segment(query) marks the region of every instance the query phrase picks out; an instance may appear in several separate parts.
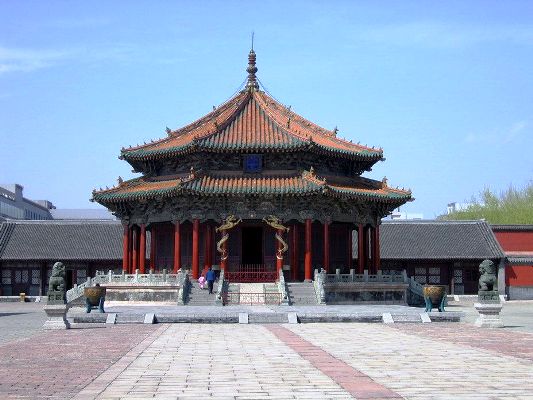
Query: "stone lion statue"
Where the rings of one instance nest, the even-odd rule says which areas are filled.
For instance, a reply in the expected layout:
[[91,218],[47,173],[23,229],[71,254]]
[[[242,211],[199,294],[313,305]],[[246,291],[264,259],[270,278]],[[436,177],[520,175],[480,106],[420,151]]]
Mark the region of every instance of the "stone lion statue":
[[498,289],[497,266],[490,260],[484,260],[479,267],[479,271],[480,275],[478,287],[479,291],[497,291]]
[[64,264],[60,262],[56,262],[53,266],[51,276],[49,281],[49,285],[48,292],[65,292],[65,268]]

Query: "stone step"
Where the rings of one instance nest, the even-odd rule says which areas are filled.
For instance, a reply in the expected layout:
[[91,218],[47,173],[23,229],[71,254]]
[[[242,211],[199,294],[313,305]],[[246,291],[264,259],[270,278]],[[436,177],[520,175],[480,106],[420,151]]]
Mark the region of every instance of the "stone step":
[[420,323],[422,322],[421,318],[419,314],[393,314],[392,317],[394,323]]
[[118,313],[117,316],[116,320],[116,324],[140,324],[144,323],[145,314],[136,314]]
[[202,290],[197,282],[191,282],[189,289],[188,297],[186,305],[193,306],[207,306],[214,305],[216,297],[215,293],[216,293],[218,285],[215,281],[213,288],[213,294],[210,295],[208,290],[207,285]]
[[287,283],[287,293],[291,304],[296,305],[316,305],[317,303],[316,296],[314,288],[313,283],[307,282],[297,282],[293,283]]
[[287,293],[297,296],[298,295],[314,295],[315,293],[315,291],[298,291],[288,290]]
[[285,313],[257,313],[253,314],[249,314],[248,319],[249,317],[249,323],[288,323],[288,315]]
[[[169,312],[155,312],[156,323],[239,323],[238,315],[239,311],[230,306],[221,308],[215,312],[210,309],[200,312],[177,313]],[[297,312],[299,323],[333,323],[338,322],[383,323],[383,311],[346,313],[329,312],[326,305],[323,311],[307,311]],[[265,312],[249,312],[248,317],[249,323],[288,323],[288,314],[284,312],[275,313]],[[89,323],[105,323],[108,315],[94,312],[89,314],[81,313],[73,315],[73,322],[78,324]],[[465,314],[460,312],[448,312],[440,313],[429,313],[432,322],[459,322]],[[116,323],[125,324],[139,324],[144,323],[145,314],[117,313]],[[392,314],[394,323],[422,323],[420,315],[415,313],[407,314]]]

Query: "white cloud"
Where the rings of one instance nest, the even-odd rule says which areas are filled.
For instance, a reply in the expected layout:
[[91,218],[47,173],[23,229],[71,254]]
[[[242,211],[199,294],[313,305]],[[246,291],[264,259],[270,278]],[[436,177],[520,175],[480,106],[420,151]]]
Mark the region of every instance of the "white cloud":
[[533,45],[533,25],[494,25],[480,26],[453,24],[447,24],[439,22],[427,21],[398,24],[394,24],[378,27],[368,27],[360,33],[359,38],[362,40],[397,46],[420,46],[434,48],[452,48],[465,47],[484,43],[497,42],[515,43]]
[[68,51],[44,50],[0,47],[0,74],[9,72],[24,71],[31,71],[48,67],[53,65],[71,56]]
[[113,45],[108,45],[88,47],[81,47],[61,50],[45,49],[16,48],[0,47],[0,75],[12,72],[28,72],[56,66],[68,62],[94,63],[98,64],[104,61],[124,61],[136,58],[141,54],[138,49],[133,46],[126,44],[115,44]]
[[521,136],[521,135],[529,126],[528,121],[517,121],[508,128],[504,130],[496,132],[490,132],[481,134],[479,133],[468,133],[464,140],[467,143],[478,144],[501,145],[510,143],[514,141]]
[[504,136],[503,138],[503,142],[505,143],[509,143],[513,141],[528,127],[528,125],[526,121],[519,121],[514,124],[511,127]]

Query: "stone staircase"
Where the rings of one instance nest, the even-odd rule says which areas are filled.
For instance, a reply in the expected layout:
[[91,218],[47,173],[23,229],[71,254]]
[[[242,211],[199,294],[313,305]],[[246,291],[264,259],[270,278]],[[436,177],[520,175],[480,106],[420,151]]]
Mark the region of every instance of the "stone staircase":
[[213,288],[213,294],[210,295],[206,284],[204,289],[200,289],[199,285],[197,281],[190,281],[188,296],[186,305],[191,306],[208,306],[215,305],[216,293],[218,285],[215,281]]
[[287,284],[287,292],[290,303],[290,305],[317,305],[317,300],[314,287],[312,282],[292,282]]

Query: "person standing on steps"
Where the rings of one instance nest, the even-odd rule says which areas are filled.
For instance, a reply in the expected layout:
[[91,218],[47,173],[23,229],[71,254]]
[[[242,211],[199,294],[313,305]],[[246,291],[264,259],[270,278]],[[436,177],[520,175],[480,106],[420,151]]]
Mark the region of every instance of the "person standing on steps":
[[206,274],[207,285],[208,283],[209,294],[212,294],[213,292],[213,286],[215,279],[215,273],[210,266]]

